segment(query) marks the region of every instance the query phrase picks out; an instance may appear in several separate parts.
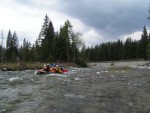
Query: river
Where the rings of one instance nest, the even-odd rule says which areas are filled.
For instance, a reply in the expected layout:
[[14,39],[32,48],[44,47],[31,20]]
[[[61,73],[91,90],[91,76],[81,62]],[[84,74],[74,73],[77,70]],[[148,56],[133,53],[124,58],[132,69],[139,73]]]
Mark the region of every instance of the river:
[[119,69],[111,70],[105,67],[106,68],[78,68],[70,69],[70,72],[60,76],[58,75],[35,75],[34,70],[18,71],[0,71],[0,113],[132,113],[150,113],[150,78],[149,74],[150,70],[148,69],[142,70],[144,69]]

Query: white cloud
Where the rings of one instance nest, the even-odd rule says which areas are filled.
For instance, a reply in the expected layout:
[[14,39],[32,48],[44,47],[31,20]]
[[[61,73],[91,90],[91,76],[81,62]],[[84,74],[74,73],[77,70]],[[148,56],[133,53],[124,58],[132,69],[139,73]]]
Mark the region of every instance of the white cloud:
[[88,31],[83,34],[82,39],[85,43],[86,47],[91,47],[92,45],[96,46],[95,45],[102,43],[103,39],[104,40],[103,36],[101,36],[94,30],[92,29]]
[[[62,0],[2,0],[0,6],[0,16],[1,14],[0,23],[0,30],[8,31],[10,29],[13,33],[15,30],[18,36],[20,42],[21,41],[25,38],[31,42],[32,43],[34,43],[35,39],[37,38],[44,20],[44,16],[47,14],[50,18],[53,23],[55,30],[55,31],[59,31],[60,26],[65,24],[63,23],[68,19],[71,23],[73,26],[74,30],[83,34],[82,38],[86,45],[86,46],[90,46],[102,43],[103,42],[110,41],[117,38],[111,38],[114,37],[119,37],[123,31],[126,31],[126,29],[120,30],[120,34],[116,36],[116,34],[118,30],[119,29],[126,28],[126,26],[132,26],[130,25],[123,24],[124,26],[120,25],[121,21],[116,21],[118,22],[116,23],[111,18],[107,18],[112,20],[105,21],[108,19],[106,18],[99,18],[99,16],[103,17],[107,17],[108,15],[106,14],[111,14],[117,10],[116,17],[118,14],[122,14],[126,16],[121,10],[125,9],[123,8],[129,8],[127,6],[131,7],[136,0],[134,0],[131,2],[122,1],[116,0],[119,2],[123,4],[124,5],[117,4],[113,1],[106,0],[105,2],[101,0],[96,0],[91,2],[90,0],[86,0],[82,1],[78,8],[77,6],[79,1],[75,1],[66,0],[65,2]],[[124,35],[119,38],[123,40],[124,41],[128,37],[130,37],[137,40],[141,38],[142,31],[138,31],[132,30],[136,32],[130,34]],[[101,3],[106,3],[111,1],[111,5],[106,4],[102,7],[92,7],[94,6]],[[106,11],[104,13],[102,10],[102,14],[105,13],[106,15],[101,16],[100,10],[101,8]],[[83,21],[88,19],[91,24],[83,23]],[[90,14],[86,9],[86,5],[87,7],[90,11],[90,7],[92,11]],[[76,2],[75,8],[74,10],[70,7],[73,7],[74,3],[75,2]],[[79,20],[83,15],[83,20]],[[79,14],[79,17],[75,15],[72,14]],[[111,23],[114,26],[112,30]],[[139,5],[139,1],[135,3]],[[84,15],[86,12],[88,16]],[[117,30],[117,25],[117,23],[119,26]],[[104,33],[100,35],[99,31],[102,33]],[[128,31],[132,31],[129,28]],[[63,10],[66,8],[67,11]],[[69,13],[66,12],[70,11],[70,15]],[[99,14],[100,15],[95,15],[95,14]],[[142,23],[140,22],[135,22],[138,23]],[[105,10],[105,8],[107,9],[109,10]],[[8,34],[4,34],[5,36]],[[67,5],[68,9],[66,7]],[[143,17],[142,14],[141,17]],[[69,3],[71,4],[66,4]],[[82,10],[77,10],[80,9]],[[94,13],[97,12],[99,13]],[[91,18],[94,17],[96,18]],[[95,29],[94,27],[95,24]],[[104,32],[107,31],[109,32]],[[113,34],[114,36],[111,35]]]
[[129,39],[129,37],[134,40],[140,40],[141,39],[142,31],[137,31],[130,34],[127,34],[120,37],[120,39],[121,39],[125,42],[128,37]]

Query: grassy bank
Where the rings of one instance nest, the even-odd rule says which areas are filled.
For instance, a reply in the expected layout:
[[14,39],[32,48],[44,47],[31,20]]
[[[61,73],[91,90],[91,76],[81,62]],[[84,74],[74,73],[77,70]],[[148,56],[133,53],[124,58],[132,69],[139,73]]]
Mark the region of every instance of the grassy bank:
[[[31,63],[27,63],[23,62],[25,63],[0,63],[0,70],[7,71],[15,71],[30,70],[35,70],[37,68],[42,68],[44,65],[45,64],[47,63],[41,63],[37,62]],[[55,64],[60,64],[66,68],[69,67],[79,67],[79,66],[73,63],[57,63]]]
[[26,70],[33,70],[37,67],[38,67],[42,66],[41,62],[40,64],[34,63],[1,63],[0,65],[0,69],[4,71],[14,71],[19,70],[17,71]]

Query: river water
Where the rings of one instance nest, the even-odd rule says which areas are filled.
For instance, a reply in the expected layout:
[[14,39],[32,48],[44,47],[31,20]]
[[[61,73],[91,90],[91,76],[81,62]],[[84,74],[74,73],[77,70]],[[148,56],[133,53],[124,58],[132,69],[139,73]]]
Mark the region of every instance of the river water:
[[141,70],[137,69],[129,70],[110,70],[106,68],[98,68],[94,69],[86,68],[83,69],[79,68],[69,70],[71,71],[63,75],[35,75],[34,70],[18,71],[0,71],[0,113],[150,113],[150,83],[149,70]]

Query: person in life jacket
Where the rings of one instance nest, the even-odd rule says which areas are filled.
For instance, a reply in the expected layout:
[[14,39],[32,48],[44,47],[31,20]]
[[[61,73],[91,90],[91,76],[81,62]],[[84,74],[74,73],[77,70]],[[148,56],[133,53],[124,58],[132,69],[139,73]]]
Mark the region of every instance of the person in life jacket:
[[63,74],[62,70],[57,66],[59,65],[54,66],[50,67],[50,71],[53,73],[58,73]]
[[49,72],[50,70],[49,65],[44,65],[43,69],[42,67],[43,71]]

